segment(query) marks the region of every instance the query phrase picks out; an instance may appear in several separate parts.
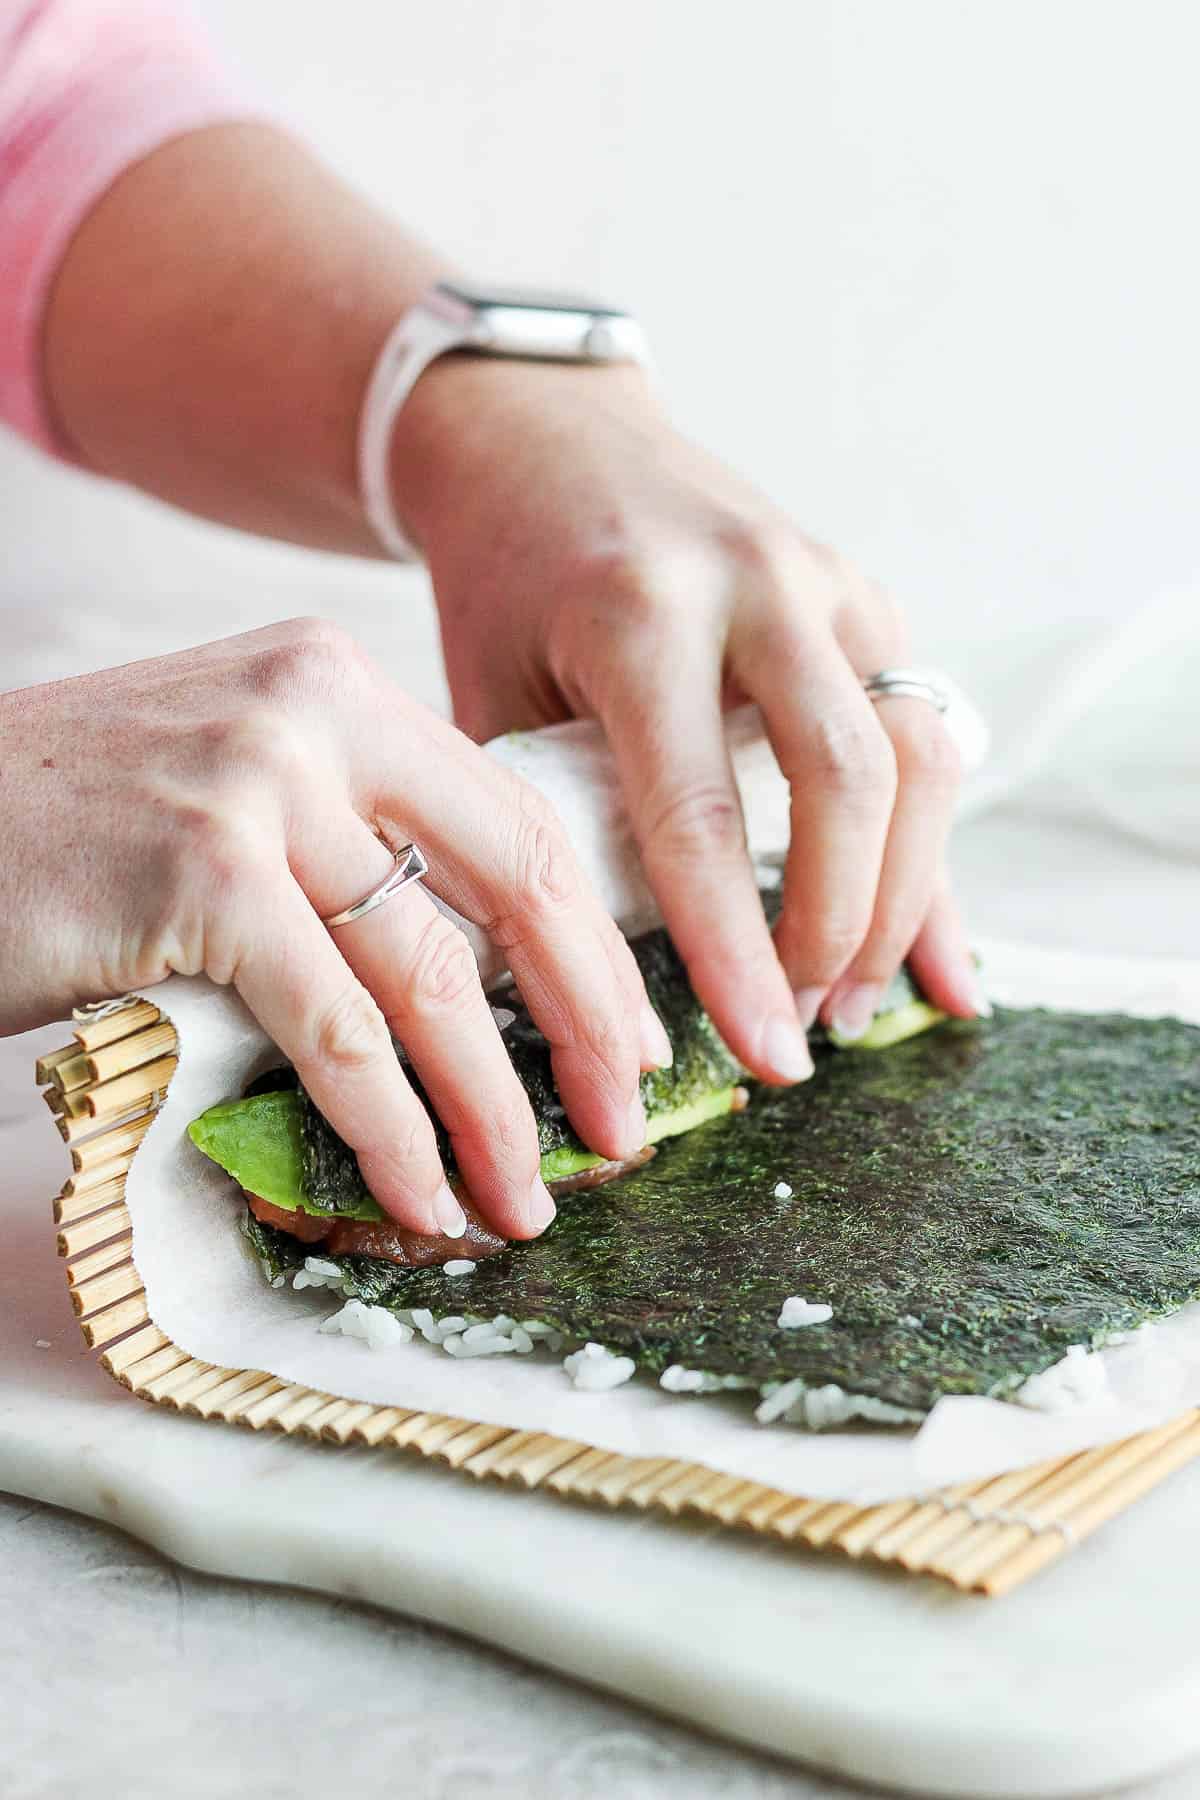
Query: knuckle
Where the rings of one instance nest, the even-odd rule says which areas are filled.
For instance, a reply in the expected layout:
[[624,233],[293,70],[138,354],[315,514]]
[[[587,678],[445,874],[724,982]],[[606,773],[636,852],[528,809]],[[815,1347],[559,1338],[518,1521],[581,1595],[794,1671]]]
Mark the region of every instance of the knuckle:
[[515,1165],[527,1166],[531,1178],[536,1171],[539,1159],[535,1126],[529,1104],[522,1093],[496,1102],[488,1108],[489,1143],[493,1159],[511,1168]]
[[263,875],[268,862],[262,831],[248,809],[210,804],[188,803],[176,810],[173,826],[178,864],[194,872],[198,871],[209,893],[219,898],[234,896]]
[[308,761],[304,735],[295,720],[282,708],[266,704],[252,706],[236,717],[221,723],[212,748],[224,769],[260,781],[265,778],[286,785],[296,778]]
[[957,747],[939,717],[923,704],[919,703],[921,717],[919,723],[915,720],[910,722],[902,737],[896,741],[896,757],[905,780],[920,782],[924,786],[946,791],[957,786],[962,776],[961,758]]
[[466,935],[440,912],[435,912],[423,928],[412,952],[409,974],[409,989],[411,1000],[417,1007],[443,1012],[461,1007],[480,992],[478,968]]
[[888,739],[869,713],[864,719],[828,716],[814,721],[811,729],[810,768],[812,775],[822,787],[831,790],[845,800],[864,797],[874,802],[892,799],[897,785],[896,758]]
[[739,800],[728,784],[720,781],[698,780],[686,784],[675,792],[656,809],[647,832],[647,846],[655,856],[669,861],[688,860],[701,855],[723,859],[743,854],[746,845],[745,828]]
[[315,1058],[323,1065],[343,1073],[354,1073],[364,1070],[379,1056],[391,1051],[386,1024],[372,997],[357,981],[351,981],[330,1001],[323,1006],[313,1022],[312,1037]]
[[504,883],[508,905],[486,924],[489,934],[502,948],[511,949],[540,925],[574,905],[580,896],[580,877],[567,836],[552,806],[533,788],[523,783],[518,788],[511,847],[508,859],[509,879]]
[[687,615],[689,598],[700,591],[709,557],[702,545],[664,538],[651,543],[627,539],[589,552],[582,587],[602,600],[596,619],[606,634],[619,626],[624,642],[640,651]]
[[832,982],[849,965],[861,948],[867,921],[836,920],[827,922],[815,940],[810,956],[805,959],[805,968],[811,970],[817,986],[826,981]]
[[590,1009],[583,1021],[580,1032],[581,1047],[594,1059],[610,1068],[623,1072],[628,1059],[630,1035],[629,1023],[621,1011],[613,1005],[612,1007]]
[[735,514],[718,520],[714,532],[715,540],[726,561],[734,567],[735,573],[768,587],[791,589],[798,563],[804,552],[805,543],[789,520],[764,517],[751,517]]
[[317,617],[290,620],[281,640],[260,651],[256,661],[256,684],[261,692],[289,698],[317,690],[325,693],[330,686],[344,684],[365,667],[365,657],[351,634],[335,621]]

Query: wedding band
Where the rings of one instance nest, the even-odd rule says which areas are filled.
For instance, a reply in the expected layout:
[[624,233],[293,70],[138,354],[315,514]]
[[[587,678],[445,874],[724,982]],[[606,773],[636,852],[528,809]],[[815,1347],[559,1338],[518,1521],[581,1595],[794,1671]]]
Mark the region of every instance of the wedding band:
[[884,698],[911,698],[925,701],[934,706],[939,713],[945,713],[949,705],[949,695],[931,673],[912,668],[888,668],[880,671],[863,682],[864,690],[872,703]]
[[345,909],[323,919],[323,924],[330,929],[347,924],[364,916],[382,905],[409,884],[421,880],[428,872],[428,862],[417,845],[410,843],[394,851],[394,867],[387,877],[359,901]]

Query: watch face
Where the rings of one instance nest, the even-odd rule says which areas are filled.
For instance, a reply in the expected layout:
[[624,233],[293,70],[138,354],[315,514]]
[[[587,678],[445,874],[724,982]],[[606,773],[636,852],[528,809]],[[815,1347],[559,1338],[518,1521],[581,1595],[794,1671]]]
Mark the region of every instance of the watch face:
[[607,317],[625,317],[624,310],[584,296],[567,294],[560,291],[515,287],[469,287],[463,284],[442,281],[439,285],[448,293],[474,307],[584,314]]

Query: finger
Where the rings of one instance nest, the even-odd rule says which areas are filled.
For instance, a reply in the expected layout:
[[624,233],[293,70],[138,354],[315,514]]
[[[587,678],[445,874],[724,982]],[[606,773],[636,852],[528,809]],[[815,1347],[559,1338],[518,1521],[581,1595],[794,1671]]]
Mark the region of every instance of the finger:
[[[573,1125],[590,1148],[611,1159],[632,1155],[645,1144],[645,1121],[638,1080],[653,1034],[644,987],[627,946],[586,882],[561,824],[543,796],[496,764],[450,726],[433,719],[422,726],[420,742],[404,741],[394,728],[380,737],[385,750],[364,773],[358,809],[382,824],[390,837],[398,829],[420,841],[431,865],[427,885],[457,911],[481,926],[505,955],[529,1010],[551,1047],[556,1084]],[[435,767],[439,774],[435,805],[412,783],[411,767]]]
[[[461,929],[414,883],[365,916],[336,928],[336,947],[374,998],[388,1026],[408,1054],[451,1141],[470,1202],[503,1236],[527,1238],[541,1232],[554,1216],[555,1206],[542,1180],[537,1130],[528,1099],[514,1070],[484,995],[474,954]],[[291,858],[296,875],[319,913],[331,913],[365,895],[394,866],[392,857],[361,820],[347,811],[340,816],[324,811],[301,833]]]
[[784,972],[774,949],[745,842],[744,820],[725,738],[719,704],[720,670],[712,665],[685,667],[679,658],[671,668],[643,665],[615,689],[603,721],[646,874],[694,989],[730,1049],[754,1073],[768,1082],[784,1083],[807,1079],[813,1064]]
[[852,1041],[865,1033],[891,980],[906,957],[929,910],[941,868],[961,774],[959,756],[937,710],[925,701],[897,697],[876,702],[877,715],[893,746],[899,782],[870,926],[850,965],[826,998],[822,1014],[843,1038]]
[[909,966],[922,992],[935,1006],[957,1017],[988,1017],[991,1009],[971,953],[963,921],[943,875],[939,879],[932,902],[908,955]]
[[802,1022],[811,1023],[825,994],[850,963],[865,938],[872,919],[896,784],[895,756],[856,676],[835,643],[813,632],[800,631],[776,609],[767,628],[744,632],[731,645],[737,677],[762,709],[768,734],[791,791],[789,847],[785,871],[783,909],[774,936],[779,955],[790,978]]
[[383,1209],[405,1226],[424,1234],[460,1236],[466,1221],[445,1180],[432,1125],[408,1083],[396,1057],[382,1012],[347,964],[297,883],[289,875],[274,889],[256,893],[254,913],[234,980],[248,1007],[295,1067],[313,1102],[357,1156],[365,1184]]

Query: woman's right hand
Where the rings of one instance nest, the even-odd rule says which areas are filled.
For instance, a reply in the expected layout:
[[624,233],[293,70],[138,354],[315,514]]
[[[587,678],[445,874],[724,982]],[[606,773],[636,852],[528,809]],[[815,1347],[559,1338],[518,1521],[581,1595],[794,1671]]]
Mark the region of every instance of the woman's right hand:
[[669,1047],[626,942],[587,885],[559,822],[541,796],[385,678],[337,625],[303,619],[151,661],[0,696],[0,1031],[13,1032],[62,1016],[80,1002],[150,987],[174,971],[233,985],[296,1069],[314,1101],[356,1153],[367,1185],[387,1212],[414,1231],[460,1233],[463,1213],[445,1181],[432,1128],[393,1051],[388,1032],[402,1042],[449,1133],[472,1203],[506,1237],[536,1236],[555,1211],[541,1178],[535,1122],[490,1013],[468,939],[415,883],[381,908],[331,933],[320,920],[357,901],[389,873],[393,859],[382,841],[418,841],[430,860],[429,887],[501,947],[533,1016],[552,1046],[555,1079],[580,1138],[606,1158],[628,1157],[645,1143],[638,1074],[669,1059]]

